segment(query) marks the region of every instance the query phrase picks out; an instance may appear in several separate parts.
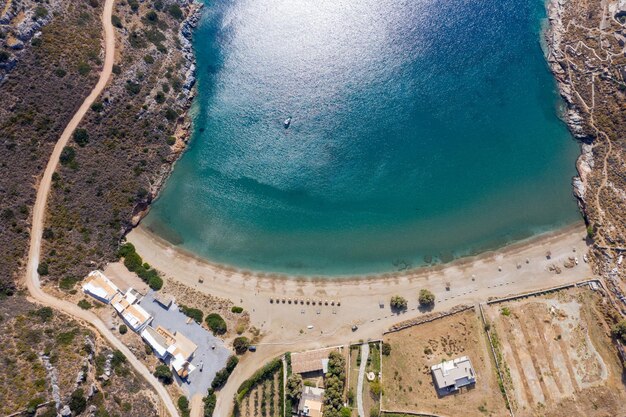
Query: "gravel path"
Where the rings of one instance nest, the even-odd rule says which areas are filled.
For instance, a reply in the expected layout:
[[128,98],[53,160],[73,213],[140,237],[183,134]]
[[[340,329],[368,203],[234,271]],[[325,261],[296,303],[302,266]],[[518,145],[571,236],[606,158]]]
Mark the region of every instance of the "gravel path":
[[357,401],[358,413],[359,417],[365,417],[365,413],[363,407],[363,388],[365,373],[365,369],[367,364],[367,360],[369,355],[369,344],[364,342],[361,346],[361,355],[359,371],[357,386]]

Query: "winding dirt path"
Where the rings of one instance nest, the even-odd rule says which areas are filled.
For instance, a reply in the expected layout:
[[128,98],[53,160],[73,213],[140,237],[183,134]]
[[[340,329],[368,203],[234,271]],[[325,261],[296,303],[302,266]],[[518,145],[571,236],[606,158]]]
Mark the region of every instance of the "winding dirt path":
[[93,326],[114,348],[120,350],[126,357],[130,365],[153,387],[168,411],[173,416],[178,417],[178,412],[166,390],[151,373],[120,340],[116,338],[103,322],[94,314],[66,301],[58,299],[46,293],[41,289],[39,275],[37,271],[40,258],[42,237],[47,201],[51,185],[52,175],[56,170],[61,152],[84,116],[105,87],[111,75],[114,60],[115,48],[115,35],[111,20],[114,0],[106,0],[103,8],[102,21],[104,31],[105,51],[105,58],[103,68],[98,82],[66,127],[55,146],[39,184],[35,203],[33,209],[33,215],[25,283],[31,296],[36,302],[59,310]]

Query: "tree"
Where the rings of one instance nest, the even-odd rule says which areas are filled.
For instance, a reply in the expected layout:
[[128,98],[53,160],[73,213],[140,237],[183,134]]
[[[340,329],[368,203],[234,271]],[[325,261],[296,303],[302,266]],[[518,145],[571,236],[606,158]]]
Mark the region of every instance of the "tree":
[[408,305],[407,301],[404,297],[397,295],[391,297],[390,303],[391,309],[399,311],[406,310]]
[[426,289],[421,289],[419,295],[418,301],[419,301],[420,306],[425,307],[431,307],[434,305],[435,301],[435,295],[430,291]]
[[128,330],[127,326],[125,324],[121,324],[118,329],[120,334],[126,334]]
[[242,354],[246,352],[250,344],[248,338],[244,336],[240,336],[240,337],[235,338],[233,342],[233,346],[237,354]]
[[237,365],[239,360],[235,355],[231,355],[228,360],[225,367],[216,373],[211,385],[213,387],[210,389],[215,390],[220,389],[227,381],[230,375],[233,371]]
[[382,354],[386,356],[389,356],[391,352],[391,346],[389,343],[385,342],[383,342],[382,345]]
[[[73,139],[80,147],[84,147],[88,142],[89,141],[89,137],[88,133],[85,129],[79,128],[74,131],[73,135]],[[93,109],[93,104],[92,107]]]
[[301,374],[291,374],[288,378],[286,384],[286,396],[294,402],[298,402],[301,397],[303,386],[303,380]]
[[167,365],[160,365],[155,368],[154,376],[161,380],[164,384],[168,385],[172,383],[173,381],[173,377],[172,373],[170,369]]
[[227,329],[226,323],[220,315],[216,313],[212,313],[207,316],[205,320],[208,326],[214,334],[219,335],[226,333]]
[[87,406],[87,401],[84,395],[84,391],[79,388],[74,391],[71,395],[70,400],[68,405],[73,413],[73,415],[79,415],[86,410]]
[[216,405],[216,395],[213,390],[214,389],[209,389],[206,397],[203,398],[204,406],[204,417],[211,417],[213,416],[213,412]]

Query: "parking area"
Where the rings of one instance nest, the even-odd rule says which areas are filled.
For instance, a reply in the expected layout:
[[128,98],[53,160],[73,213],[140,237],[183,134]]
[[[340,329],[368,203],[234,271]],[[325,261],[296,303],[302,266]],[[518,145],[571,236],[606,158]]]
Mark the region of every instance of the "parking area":
[[[180,332],[198,346],[191,363],[197,368],[181,385],[186,394],[190,397],[197,393],[205,395],[216,373],[225,366],[227,360],[231,353],[224,345],[223,341],[218,338],[182,313],[174,302],[168,310],[154,300],[154,291],[149,291],[139,304],[153,316],[152,327],[162,326],[172,332]],[[202,362],[202,371],[199,370]]]

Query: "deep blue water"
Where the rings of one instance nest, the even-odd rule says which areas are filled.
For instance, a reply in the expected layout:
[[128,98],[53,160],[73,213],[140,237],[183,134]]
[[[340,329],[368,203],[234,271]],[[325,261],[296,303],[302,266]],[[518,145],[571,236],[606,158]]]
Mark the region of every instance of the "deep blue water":
[[[190,147],[178,164],[144,224],[171,241],[211,260],[251,269],[313,275],[381,272],[469,255],[570,223],[579,218],[570,187],[578,147],[558,117],[559,99],[540,47],[544,4],[539,0],[237,0],[208,1],[194,40],[198,66],[198,95],[193,108],[194,131]],[[291,126],[286,130],[282,122],[291,115]]]

